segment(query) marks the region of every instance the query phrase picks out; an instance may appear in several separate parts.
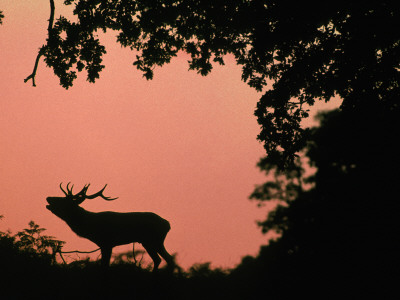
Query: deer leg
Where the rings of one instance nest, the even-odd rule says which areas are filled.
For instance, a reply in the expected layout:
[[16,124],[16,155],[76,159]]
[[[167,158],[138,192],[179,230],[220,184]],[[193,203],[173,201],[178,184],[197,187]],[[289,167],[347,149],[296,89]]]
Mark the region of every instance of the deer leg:
[[173,268],[175,266],[175,262],[173,257],[168,253],[163,244],[162,244],[157,247],[157,251],[161,256],[167,263],[169,268]]
[[152,259],[154,263],[153,272],[155,272],[158,270],[158,266],[159,266],[161,262],[161,258],[159,256],[157,252],[154,248],[153,246],[146,244],[142,244],[145,249],[148,253]]
[[112,252],[112,247],[101,247],[101,264],[103,267],[107,267],[109,266]]

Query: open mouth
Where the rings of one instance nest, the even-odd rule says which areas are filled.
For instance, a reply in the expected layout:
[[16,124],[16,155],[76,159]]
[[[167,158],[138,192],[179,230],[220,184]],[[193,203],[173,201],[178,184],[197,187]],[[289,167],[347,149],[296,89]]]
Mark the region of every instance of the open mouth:
[[49,208],[51,206],[52,202],[50,197],[49,197],[47,198],[46,199],[46,200],[48,204],[47,206],[46,204],[46,208]]
[[48,205],[46,205],[46,208],[50,210],[51,208],[51,203],[47,197],[46,201],[48,202]]

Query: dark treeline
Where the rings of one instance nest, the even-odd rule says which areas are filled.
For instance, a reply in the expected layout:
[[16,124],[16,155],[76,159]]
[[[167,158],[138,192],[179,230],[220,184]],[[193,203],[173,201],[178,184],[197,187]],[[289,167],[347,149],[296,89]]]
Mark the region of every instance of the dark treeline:
[[[255,259],[248,258],[234,271],[243,275],[245,272],[257,282],[265,282],[277,287],[272,289],[277,299],[286,299],[290,296],[301,295],[319,299],[360,299],[373,296],[380,299],[391,299],[398,279],[400,240],[400,206],[397,185],[400,179],[399,172],[400,160],[397,151],[396,143],[400,120],[395,113],[383,113],[377,105],[374,113],[367,109],[351,114],[341,109],[319,114],[320,126],[311,130],[309,143],[304,147],[303,156],[297,160],[296,166],[281,173],[275,167],[262,158],[258,166],[268,174],[273,174],[275,179],[257,187],[251,197],[261,204],[266,201],[278,201],[277,207],[259,224],[264,232],[274,230],[281,233],[281,238],[261,249],[259,256]],[[309,163],[316,171],[311,175],[307,175],[304,168]],[[301,162],[308,159],[308,163]]]
[[[399,228],[399,206],[397,190],[399,160],[395,146],[399,120],[386,113],[383,118],[377,109],[374,118],[363,112],[350,115],[337,110],[319,114],[320,126],[311,130],[310,140],[294,167],[283,172],[261,160],[258,166],[276,179],[257,186],[251,197],[261,204],[265,201],[275,201],[279,204],[260,225],[264,232],[274,230],[281,234],[280,238],[261,248],[258,257],[245,256],[239,265],[230,270],[212,269],[209,264],[198,264],[185,271],[170,273],[163,269],[157,274],[151,273],[150,267],[129,261],[120,255],[107,272],[103,271],[99,263],[86,260],[66,264],[54,263],[54,253],[61,249],[63,243],[53,238],[42,234],[43,229],[31,221],[30,227],[14,235],[10,233],[1,233],[0,246],[0,270],[6,275],[2,285],[2,299],[26,298],[36,294],[43,299],[52,298],[62,299],[73,298],[113,298],[126,297],[130,299],[287,299],[295,297],[304,297],[316,299],[354,299],[372,295],[386,300],[398,278]],[[311,175],[305,171],[309,163],[316,171]]]

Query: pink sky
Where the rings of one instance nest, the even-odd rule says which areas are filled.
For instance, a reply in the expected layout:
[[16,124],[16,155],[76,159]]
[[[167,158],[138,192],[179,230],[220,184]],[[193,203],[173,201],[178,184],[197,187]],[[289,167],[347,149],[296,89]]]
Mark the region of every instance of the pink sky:
[[[104,37],[108,53],[104,60],[106,67],[96,84],[87,83],[83,72],[70,90],[63,89],[51,70],[41,60],[36,80],[37,88],[22,80],[31,73],[38,48],[45,41],[49,6],[46,0],[34,4],[30,1],[2,1],[0,6],[6,17],[0,29],[0,141],[0,213],[6,217],[0,223],[0,230],[11,229],[13,233],[26,227],[29,221],[33,220],[46,229],[46,233],[67,242],[65,250],[92,250],[97,247],[90,242],[76,236],[65,223],[45,209],[45,197],[60,196],[59,182],[73,182],[77,190],[86,183],[91,183],[91,191],[95,192],[107,183],[106,195],[120,198],[112,202],[96,199],[85,202],[82,206],[91,211],[152,211],[169,220],[172,227],[165,244],[170,253],[178,253],[177,262],[185,268],[199,262],[212,262],[213,266],[232,267],[239,263],[242,256],[257,254],[260,244],[266,244],[268,238],[262,235],[254,221],[265,218],[266,208],[261,209],[247,199],[256,184],[264,182],[266,177],[254,166],[264,153],[263,147],[256,139],[259,129],[253,112],[260,95],[240,80],[241,71],[231,58],[224,67],[216,66],[209,76],[203,77],[188,69],[187,57],[183,54],[174,59],[171,64],[155,70],[155,79],[147,82],[132,65],[134,53],[115,44],[113,32]],[[56,1],[56,17],[60,14],[61,1]],[[126,250],[130,247],[114,248],[114,253]]]

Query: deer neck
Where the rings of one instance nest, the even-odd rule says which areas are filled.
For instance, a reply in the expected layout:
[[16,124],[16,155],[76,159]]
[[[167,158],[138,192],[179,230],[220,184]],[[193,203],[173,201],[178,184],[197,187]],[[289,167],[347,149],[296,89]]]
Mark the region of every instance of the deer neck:
[[74,210],[72,214],[65,219],[65,221],[74,232],[78,235],[83,237],[87,237],[87,233],[90,226],[90,221],[91,217],[94,213],[90,212],[79,206],[77,206]]

